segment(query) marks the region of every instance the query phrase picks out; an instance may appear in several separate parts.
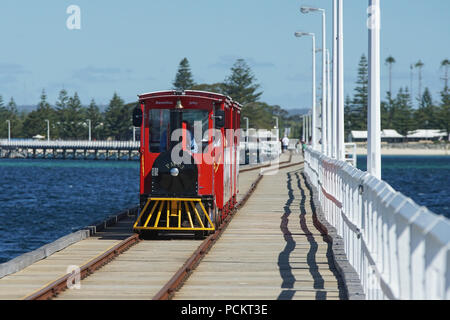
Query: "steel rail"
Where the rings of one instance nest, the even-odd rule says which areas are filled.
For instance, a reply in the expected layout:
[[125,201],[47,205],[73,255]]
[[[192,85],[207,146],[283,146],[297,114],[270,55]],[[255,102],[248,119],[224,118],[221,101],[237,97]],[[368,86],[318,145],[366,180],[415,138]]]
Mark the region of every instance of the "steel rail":
[[[91,260],[80,268],[80,280],[85,278],[112,260],[119,255],[127,250],[132,246],[140,241],[138,234],[134,234],[108,250]],[[52,298],[68,288],[68,281],[73,277],[73,273],[68,273],[41,289],[25,297],[24,300],[47,300]]]
[[[233,217],[237,212],[247,201],[255,190],[257,186],[262,179],[264,175],[260,173],[255,181],[242,199],[237,204],[233,210],[216,230],[216,232],[207,237],[193,254],[164,286],[151,300],[169,300],[182,285],[186,281],[203,258],[216,242],[225,230]],[[303,161],[285,165],[272,169],[276,170],[303,164],[304,162]],[[284,161],[283,163],[290,163],[292,159],[292,154],[291,154],[288,161]],[[262,168],[260,167],[256,168],[252,168],[252,170]],[[273,171],[269,169],[265,172]]]

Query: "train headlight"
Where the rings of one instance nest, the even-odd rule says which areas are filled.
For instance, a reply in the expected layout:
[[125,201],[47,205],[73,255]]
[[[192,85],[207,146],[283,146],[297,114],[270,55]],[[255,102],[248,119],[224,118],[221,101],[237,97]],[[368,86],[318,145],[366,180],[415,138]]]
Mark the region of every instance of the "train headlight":
[[178,176],[179,172],[178,168],[173,168],[170,170],[170,174],[173,176]]

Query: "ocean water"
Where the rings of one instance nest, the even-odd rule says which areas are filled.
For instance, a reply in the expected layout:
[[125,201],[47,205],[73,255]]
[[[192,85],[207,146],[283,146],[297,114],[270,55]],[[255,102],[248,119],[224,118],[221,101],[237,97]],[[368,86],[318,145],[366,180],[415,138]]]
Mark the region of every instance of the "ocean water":
[[[392,186],[396,190],[409,197],[421,206],[425,206],[433,212],[450,218],[450,156],[382,156],[382,179]],[[357,167],[362,170],[366,171],[366,156],[358,156],[357,161]]]
[[139,161],[102,161],[56,160],[7,159],[0,159],[0,263],[4,262],[24,253],[28,252],[97,221],[103,220],[114,214],[138,204],[139,200]]

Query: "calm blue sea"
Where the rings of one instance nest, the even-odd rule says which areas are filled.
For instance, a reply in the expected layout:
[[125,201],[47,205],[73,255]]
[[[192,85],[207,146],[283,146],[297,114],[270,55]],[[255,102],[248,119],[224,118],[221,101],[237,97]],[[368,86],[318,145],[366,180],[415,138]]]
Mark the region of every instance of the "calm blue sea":
[[[450,218],[450,156],[382,156],[382,179],[388,183],[396,190],[411,198],[418,204],[426,207],[437,214],[443,215]],[[366,171],[366,156],[358,156],[357,161],[357,167],[362,170]]]
[[137,205],[139,200],[139,161],[109,161],[49,160],[14,159],[0,159],[0,263],[4,262],[26,252],[33,250],[60,237],[86,226],[96,221],[103,220],[109,216],[127,208]]
[[[110,215],[138,204],[138,196],[139,162],[111,161],[53,160],[38,160],[0,159],[0,263],[4,262],[24,253],[35,249],[58,238],[92,223],[106,218]],[[435,213],[450,216],[450,157],[428,156],[424,157],[414,156],[383,156],[382,161],[382,178],[395,189],[410,197],[419,204],[426,206]],[[358,160],[358,168],[365,170],[367,157],[361,156]]]

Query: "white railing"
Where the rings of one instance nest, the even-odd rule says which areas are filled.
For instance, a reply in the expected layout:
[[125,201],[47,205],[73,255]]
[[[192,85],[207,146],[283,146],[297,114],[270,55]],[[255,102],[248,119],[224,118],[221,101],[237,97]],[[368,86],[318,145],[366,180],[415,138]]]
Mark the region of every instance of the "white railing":
[[99,149],[122,150],[139,149],[140,143],[139,141],[134,142],[132,141],[94,141],[72,140],[62,141],[64,140],[30,140],[26,139],[22,140],[16,140],[0,139],[0,148],[38,148],[45,149],[61,148],[78,149]]
[[[357,149],[356,143],[345,143],[346,150],[345,155],[346,161],[350,163],[355,167],[357,166],[357,162],[356,147]],[[348,148],[352,148],[351,152],[348,152]]]
[[358,274],[367,299],[450,299],[450,223],[448,218],[434,214],[424,207],[420,207],[411,200],[395,190],[385,182],[357,169],[345,162],[332,159],[308,148],[305,153],[305,173],[317,191],[320,205],[326,219],[336,230],[338,235],[343,238],[347,258]]

